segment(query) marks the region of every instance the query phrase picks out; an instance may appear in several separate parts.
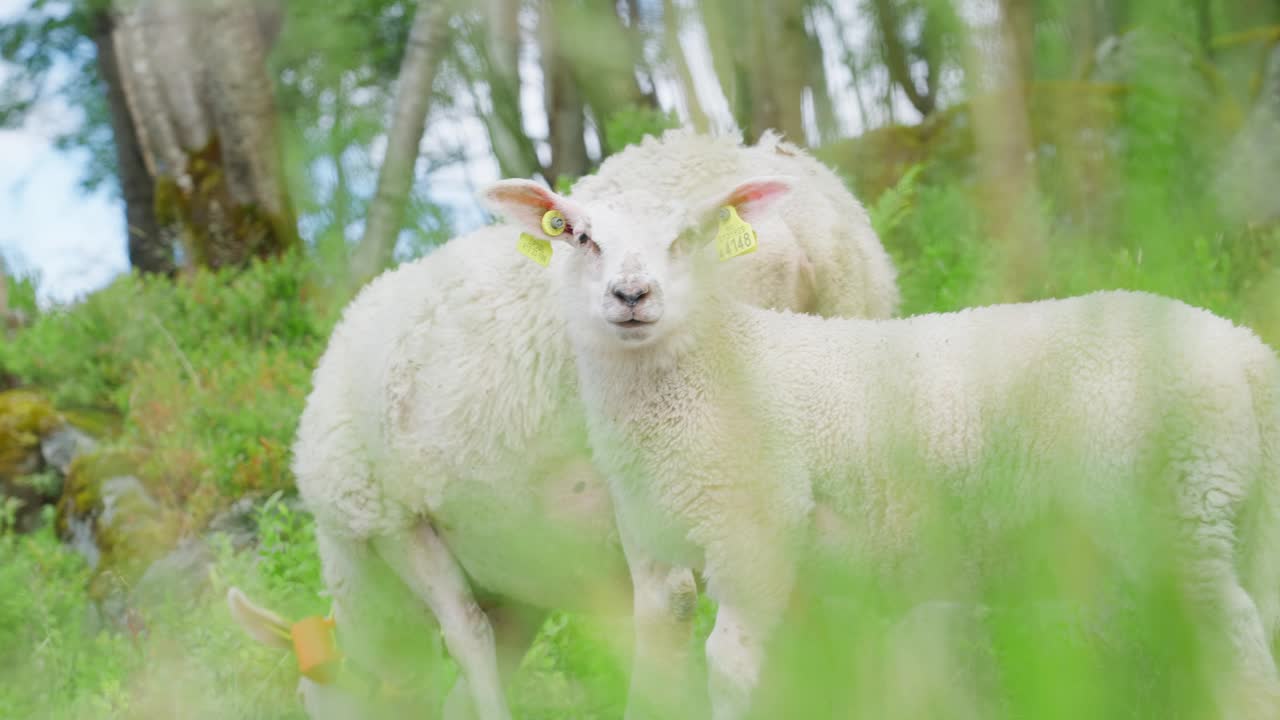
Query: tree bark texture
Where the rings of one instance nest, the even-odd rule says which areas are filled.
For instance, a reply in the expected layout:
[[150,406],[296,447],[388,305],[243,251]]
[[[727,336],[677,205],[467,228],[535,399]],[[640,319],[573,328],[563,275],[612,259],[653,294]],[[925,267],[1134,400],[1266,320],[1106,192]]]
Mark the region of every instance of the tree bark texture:
[[561,176],[576,179],[587,172],[588,160],[584,137],[585,127],[584,106],[571,66],[571,60],[559,50],[567,41],[557,20],[563,0],[544,0],[539,29],[539,41],[544,80],[544,105],[548,123],[548,137],[551,149],[551,160],[547,169],[548,179],[554,186]]
[[[803,97],[805,88],[810,87],[812,93],[826,92],[825,79],[819,87],[811,65],[810,39],[805,22],[806,0],[763,0],[753,3],[740,3],[735,0],[706,0],[702,3],[703,21],[713,58],[713,65],[736,122],[746,138],[752,141],[768,128],[780,131],[791,141],[804,144],[806,138],[803,121]],[[820,102],[815,96],[815,105],[820,107]]]
[[98,71],[106,92],[109,115],[116,151],[117,171],[125,207],[127,250],[132,268],[144,273],[171,274],[176,268],[173,243],[163,236],[155,216],[155,186],[145,162],[127,102],[118,66],[114,38],[114,23],[108,11],[97,11],[92,18],[92,39],[96,47]]
[[208,0],[198,4],[169,0],[121,0],[115,7],[115,24],[110,38],[122,89],[142,160],[154,184],[153,213],[161,243],[168,247],[180,242],[188,265],[216,267],[243,266],[256,257],[272,257],[298,244],[296,222],[285,183],[281,150],[277,135],[273,84],[267,74],[266,59],[270,31],[252,6],[235,0]]

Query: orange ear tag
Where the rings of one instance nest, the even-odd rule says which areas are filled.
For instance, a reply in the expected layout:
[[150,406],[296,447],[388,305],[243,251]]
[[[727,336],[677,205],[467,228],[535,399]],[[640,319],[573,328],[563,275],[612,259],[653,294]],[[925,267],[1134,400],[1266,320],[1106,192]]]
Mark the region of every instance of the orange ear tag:
[[341,657],[336,645],[334,634],[334,621],[330,618],[311,616],[301,620],[291,626],[291,635],[301,674],[319,684],[330,684],[337,678]]

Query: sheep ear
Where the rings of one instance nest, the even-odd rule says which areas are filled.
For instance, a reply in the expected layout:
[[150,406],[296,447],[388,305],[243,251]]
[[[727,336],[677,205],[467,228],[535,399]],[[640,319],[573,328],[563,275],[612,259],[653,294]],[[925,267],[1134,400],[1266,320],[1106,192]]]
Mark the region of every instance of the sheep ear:
[[[481,194],[481,201],[489,210],[541,238],[567,240],[573,237],[573,226],[582,224],[584,214],[566,198],[531,180],[500,180],[486,187]],[[566,226],[563,232],[554,235],[546,233],[543,227],[543,217],[551,210],[557,211],[565,218]]]
[[232,615],[245,632],[262,644],[279,649],[292,649],[292,643],[290,625],[278,615],[251,602],[245,594],[237,588],[233,587],[228,590],[227,601]]
[[793,182],[790,178],[782,176],[761,176],[744,181],[706,203],[698,215],[707,220],[723,206],[732,206],[741,218],[750,223],[758,220],[765,216],[776,202],[787,195],[792,190]]

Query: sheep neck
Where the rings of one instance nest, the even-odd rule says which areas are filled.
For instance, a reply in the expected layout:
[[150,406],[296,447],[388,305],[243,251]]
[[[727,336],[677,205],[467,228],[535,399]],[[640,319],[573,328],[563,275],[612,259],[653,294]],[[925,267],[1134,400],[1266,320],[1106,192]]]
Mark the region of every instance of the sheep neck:
[[703,298],[682,327],[653,345],[633,348],[590,340],[577,335],[572,338],[580,379],[582,400],[593,425],[600,427],[601,422],[623,431],[648,409],[665,407],[672,393],[683,387],[708,387],[707,378],[737,375],[731,366],[737,361],[739,340],[730,320],[739,304],[720,296]]

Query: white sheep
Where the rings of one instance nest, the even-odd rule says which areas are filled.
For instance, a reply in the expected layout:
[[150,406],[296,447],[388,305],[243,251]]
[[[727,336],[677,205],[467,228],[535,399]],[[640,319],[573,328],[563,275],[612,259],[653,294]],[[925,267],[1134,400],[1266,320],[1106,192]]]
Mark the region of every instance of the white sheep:
[[1178,578],[1228,652],[1217,697],[1227,717],[1274,717],[1280,692],[1270,648],[1280,614],[1280,362],[1254,334],[1201,310],[1153,295],[1119,292],[894,320],[827,319],[749,307],[731,299],[707,248],[725,206],[759,228],[771,224],[770,205],[788,196],[788,179],[753,179],[685,213],[633,214],[634,202],[578,202],[520,180],[498,182],[485,191],[486,203],[509,218],[528,219],[554,208],[570,219],[575,232],[566,236],[559,308],[574,346],[594,461],[608,481],[628,561],[654,567],[690,567],[702,571],[720,610],[706,645],[714,718],[740,718],[763,665],[762,649],[782,614],[802,560],[854,571],[884,571],[912,561],[940,516],[965,533],[955,583],[990,562],[982,545],[1055,509],[1093,528],[1096,541],[1122,565],[1142,557],[1142,549],[1127,546],[1123,518],[1145,518],[1170,533]]
[[[677,644],[688,619],[694,579],[687,569],[655,572],[623,560],[606,487],[590,465],[571,352],[559,315],[546,309],[558,293],[553,280],[567,253],[556,253],[548,271],[515,251],[519,229],[511,225],[483,228],[374,280],[347,308],[316,371],[293,451],[299,491],[316,518],[319,548],[345,651],[366,665],[393,666],[380,657],[377,639],[401,628],[382,619],[388,603],[373,603],[369,587],[385,588],[387,570],[439,619],[448,649],[459,664],[480,718],[495,720],[510,717],[502,691],[502,666],[517,663],[546,608],[601,612],[631,605],[629,571],[658,592],[640,598],[656,629]],[[889,316],[898,305],[894,271],[862,208],[821,163],[770,135],[756,148],[677,130],[616,155],[576,187],[573,195],[594,202],[621,202],[617,190],[637,181],[652,189],[635,209],[652,212],[683,205],[689,195],[726,187],[755,173],[785,171],[801,177],[804,188],[768,223],[760,224],[761,250],[734,263],[737,296],[759,305],[832,315]],[[633,673],[633,694],[645,698],[664,689],[663,667],[641,665]],[[477,592],[491,601],[486,613],[476,602]]]

